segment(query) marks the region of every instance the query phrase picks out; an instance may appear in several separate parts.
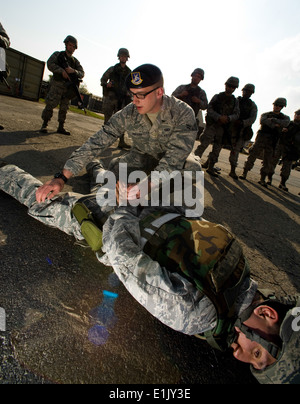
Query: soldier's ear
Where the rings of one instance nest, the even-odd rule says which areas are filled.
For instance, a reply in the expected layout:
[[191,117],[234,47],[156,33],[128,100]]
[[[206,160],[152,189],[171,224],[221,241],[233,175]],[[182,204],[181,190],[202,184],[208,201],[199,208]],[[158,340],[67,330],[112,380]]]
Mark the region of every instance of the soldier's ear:
[[159,87],[156,91],[157,96],[158,98],[162,98],[164,94],[164,89],[163,87]]

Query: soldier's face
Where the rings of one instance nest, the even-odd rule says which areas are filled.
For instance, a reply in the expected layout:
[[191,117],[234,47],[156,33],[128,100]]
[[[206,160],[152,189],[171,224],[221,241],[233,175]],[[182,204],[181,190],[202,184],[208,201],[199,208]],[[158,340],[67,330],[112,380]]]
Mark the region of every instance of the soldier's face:
[[251,364],[254,368],[258,370],[262,370],[276,362],[276,361],[269,353],[266,349],[262,347],[259,343],[249,340],[244,333],[243,333],[236,327],[236,331],[238,334],[238,339],[231,346],[233,350],[233,356],[238,360],[242,362]]
[[[133,96],[133,103],[136,107],[138,112],[143,115],[150,113],[156,113],[160,111],[163,102],[162,98],[164,93],[163,87],[156,88],[155,90],[156,86],[147,87],[142,89],[131,89],[131,94],[135,96]],[[147,93],[149,93],[144,99],[138,98],[134,95],[138,95],[142,96]]]
[[279,114],[283,108],[284,107],[274,104],[273,108],[273,112]]
[[75,52],[76,48],[75,44],[71,43],[72,42],[68,42],[66,45],[66,49],[67,53],[71,55]]
[[225,90],[226,94],[231,95],[235,92],[236,89],[237,88],[226,84],[225,86]]
[[201,81],[202,80],[202,76],[198,73],[197,73],[193,75],[192,76],[192,82],[194,85],[198,85]]

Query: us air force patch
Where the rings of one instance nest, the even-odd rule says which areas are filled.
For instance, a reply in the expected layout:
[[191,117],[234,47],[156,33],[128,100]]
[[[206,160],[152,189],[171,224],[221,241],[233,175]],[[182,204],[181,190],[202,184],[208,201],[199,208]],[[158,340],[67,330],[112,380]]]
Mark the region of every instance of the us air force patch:
[[140,72],[133,72],[135,73],[131,73],[132,80],[130,81],[135,85],[139,85],[144,81],[141,79],[141,75]]

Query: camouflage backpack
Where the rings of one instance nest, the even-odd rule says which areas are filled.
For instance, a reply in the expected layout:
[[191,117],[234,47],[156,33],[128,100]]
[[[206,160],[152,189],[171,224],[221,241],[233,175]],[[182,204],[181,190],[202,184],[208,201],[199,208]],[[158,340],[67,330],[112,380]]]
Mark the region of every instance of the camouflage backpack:
[[251,273],[242,251],[242,247],[229,231],[222,226],[202,220],[191,220],[180,215],[156,212],[149,215],[141,221],[140,226],[144,251],[162,266],[172,272],[180,272],[182,276],[187,278],[204,294],[210,299],[216,308],[218,320],[214,330],[203,335],[208,343],[219,350],[227,350],[236,318],[236,309],[235,304],[240,292],[241,287],[246,279]]

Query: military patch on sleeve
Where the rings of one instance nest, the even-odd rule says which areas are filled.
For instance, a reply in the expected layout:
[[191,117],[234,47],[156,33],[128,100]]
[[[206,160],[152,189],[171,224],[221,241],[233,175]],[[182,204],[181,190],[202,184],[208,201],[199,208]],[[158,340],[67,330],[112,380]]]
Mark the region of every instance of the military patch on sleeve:
[[140,85],[143,81],[141,77],[141,76],[140,72],[133,72],[135,73],[131,73],[132,80],[130,81],[135,85]]

